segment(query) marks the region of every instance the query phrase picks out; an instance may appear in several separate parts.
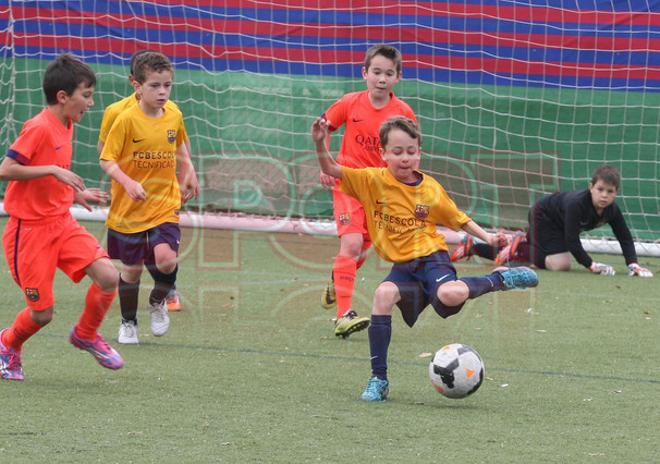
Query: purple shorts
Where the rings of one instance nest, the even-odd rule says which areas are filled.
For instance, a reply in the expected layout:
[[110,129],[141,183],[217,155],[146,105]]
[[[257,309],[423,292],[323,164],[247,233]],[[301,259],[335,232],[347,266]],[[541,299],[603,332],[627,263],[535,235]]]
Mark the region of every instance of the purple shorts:
[[437,314],[444,318],[446,318],[459,312],[464,305],[450,307],[445,305],[437,298],[437,289],[443,283],[457,280],[456,271],[447,252],[442,251],[403,263],[394,264],[389,274],[385,277],[384,281],[392,282],[398,287],[401,298],[397,304],[407,325],[412,327],[419,316],[429,304],[433,306]]
[[130,265],[141,263],[149,264],[154,262],[154,251],[155,246],[164,243],[169,245],[172,250],[178,253],[181,235],[180,229],[178,223],[164,223],[152,228],[141,232],[128,234],[122,233],[108,228],[108,234],[107,247],[109,256],[113,259],[119,259],[123,264]]

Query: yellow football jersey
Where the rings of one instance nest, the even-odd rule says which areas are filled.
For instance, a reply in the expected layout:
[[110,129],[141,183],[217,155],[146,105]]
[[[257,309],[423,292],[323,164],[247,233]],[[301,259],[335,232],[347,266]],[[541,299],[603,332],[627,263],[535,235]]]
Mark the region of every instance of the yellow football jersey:
[[146,193],[146,199],[141,201],[131,200],[123,186],[112,180],[110,209],[106,223],[109,228],[124,233],[134,233],[143,231],[166,222],[179,222],[178,213],[180,206],[180,192],[176,172],[176,150],[184,141],[185,128],[181,111],[165,107],[162,117],[156,118],[146,116],[137,104],[118,115],[109,133],[100,157],[101,160],[115,161],[124,173],[142,185]]
[[[114,103],[105,108],[99,132],[99,141],[105,143],[106,140],[112,126],[118,115],[127,109],[137,105],[138,101],[135,93],[134,93]],[[180,111],[180,110],[174,101],[168,100],[165,105],[165,110]],[[184,129],[184,139],[188,140],[188,136]]]
[[458,208],[442,186],[429,175],[422,173],[422,181],[417,185],[411,186],[396,180],[387,168],[369,168],[357,169],[342,167],[342,175],[341,190],[359,200],[362,204],[366,215],[368,231],[377,253],[386,260],[396,263],[406,262],[416,258],[427,256],[437,251],[448,250],[444,236],[436,231],[436,224],[457,230],[472,220]]

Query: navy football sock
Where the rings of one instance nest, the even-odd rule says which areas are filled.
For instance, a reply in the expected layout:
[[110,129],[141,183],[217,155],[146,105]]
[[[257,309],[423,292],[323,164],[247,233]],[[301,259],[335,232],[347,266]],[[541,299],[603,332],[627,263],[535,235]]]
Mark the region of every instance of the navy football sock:
[[387,381],[387,354],[391,337],[391,316],[377,315],[372,315],[370,325],[368,329],[368,333],[371,357],[372,375]]
[[491,260],[495,260],[496,257],[499,250],[486,243],[475,243],[473,246],[473,254]]
[[494,272],[485,276],[463,277],[458,280],[465,282],[464,283],[468,286],[469,292],[469,297],[467,298],[473,299],[490,292],[501,290],[503,287],[503,283],[502,278],[499,272]]

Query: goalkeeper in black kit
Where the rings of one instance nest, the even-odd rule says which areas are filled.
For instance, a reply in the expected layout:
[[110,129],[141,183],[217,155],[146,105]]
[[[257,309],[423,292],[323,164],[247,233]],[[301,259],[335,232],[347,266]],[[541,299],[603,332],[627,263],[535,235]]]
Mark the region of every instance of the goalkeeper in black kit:
[[571,266],[571,256],[591,272],[603,275],[615,275],[613,266],[593,261],[581,245],[579,236],[581,232],[595,229],[605,224],[609,224],[622,249],[630,276],[653,277],[652,272],[638,264],[632,235],[615,200],[620,184],[620,175],[617,169],[608,165],[600,167],[594,172],[588,189],[568,192],[557,192],[543,197],[534,204],[528,214],[529,228],[527,234],[519,233],[504,248],[495,248],[485,243],[475,243],[468,235],[451,255],[452,262],[475,255],[494,260],[499,264],[533,263],[538,268],[554,271],[569,271]]

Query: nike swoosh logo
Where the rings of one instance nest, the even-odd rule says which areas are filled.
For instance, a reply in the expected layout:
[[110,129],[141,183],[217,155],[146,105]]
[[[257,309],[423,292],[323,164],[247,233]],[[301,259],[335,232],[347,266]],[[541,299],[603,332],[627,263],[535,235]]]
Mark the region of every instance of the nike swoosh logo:
[[381,205],[386,205],[387,203],[383,201],[377,200],[376,199],[376,204]]
[[445,275],[435,280],[436,282],[440,282],[446,278],[450,276],[449,275]]
[[64,146],[62,145],[55,147],[55,151],[58,151]]
[[352,120],[355,123],[362,122],[364,119],[357,118],[353,117]]
[[138,143],[146,139],[143,138],[139,139],[133,138],[132,141],[134,143]]

